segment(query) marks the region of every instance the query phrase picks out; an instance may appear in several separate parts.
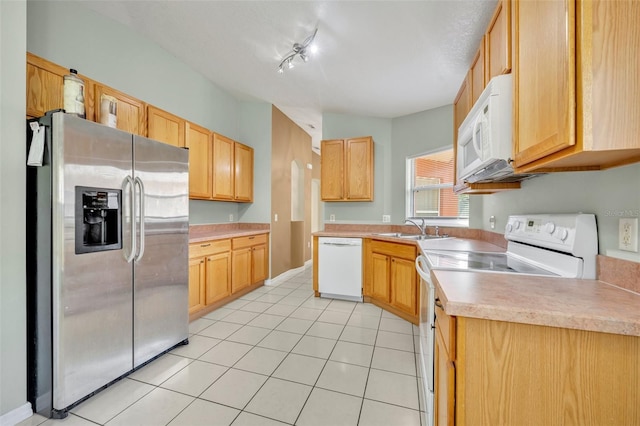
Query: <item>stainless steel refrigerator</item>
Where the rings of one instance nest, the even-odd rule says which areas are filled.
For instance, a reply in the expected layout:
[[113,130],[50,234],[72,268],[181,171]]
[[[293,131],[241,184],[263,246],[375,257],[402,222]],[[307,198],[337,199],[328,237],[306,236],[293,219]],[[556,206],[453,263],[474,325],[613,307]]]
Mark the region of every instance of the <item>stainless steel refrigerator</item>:
[[49,417],[65,417],[70,408],[102,388],[177,345],[187,343],[188,333],[188,151],[101,125],[59,111],[39,119],[39,126],[45,126],[44,162],[41,167],[27,166],[27,232],[28,398],[36,412]]

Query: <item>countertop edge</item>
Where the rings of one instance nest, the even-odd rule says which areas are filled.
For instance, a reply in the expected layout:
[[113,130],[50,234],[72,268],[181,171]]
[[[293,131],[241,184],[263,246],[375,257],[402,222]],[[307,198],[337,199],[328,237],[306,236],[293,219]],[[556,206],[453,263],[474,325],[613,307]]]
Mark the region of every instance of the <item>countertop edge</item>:
[[271,230],[259,230],[243,230],[223,231],[210,233],[205,235],[191,236],[189,238],[189,244],[198,243],[206,241],[212,241],[232,238],[248,236],[264,234],[269,234]]
[[[436,276],[431,274],[442,304],[447,315],[487,320],[491,320],[578,330],[640,337],[640,322],[607,316],[586,313],[582,314],[570,313],[541,308],[534,310],[512,305],[467,303],[449,300],[446,292]],[[597,281],[603,286],[612,286],[605,282]],[[619,289],[622,293],[627,290]]]

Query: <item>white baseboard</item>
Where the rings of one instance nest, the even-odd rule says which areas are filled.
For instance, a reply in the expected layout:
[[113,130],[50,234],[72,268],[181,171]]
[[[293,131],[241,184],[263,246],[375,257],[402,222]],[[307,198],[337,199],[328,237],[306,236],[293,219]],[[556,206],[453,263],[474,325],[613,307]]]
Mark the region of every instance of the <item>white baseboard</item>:
[[305,262],[303,266],[293,269],[291,269],[282,273],[276,277],[265,280],[265,285],[276,285],[281,282],[286,281],[286,280],[310,267],[312,265],[312,261],[310,260]]
[[0,416],[0,426],[13,426],[18,423],[32,416],[33,414],[31,404],[27,402],[23,405],[18,407],[13,410],[6,413]]

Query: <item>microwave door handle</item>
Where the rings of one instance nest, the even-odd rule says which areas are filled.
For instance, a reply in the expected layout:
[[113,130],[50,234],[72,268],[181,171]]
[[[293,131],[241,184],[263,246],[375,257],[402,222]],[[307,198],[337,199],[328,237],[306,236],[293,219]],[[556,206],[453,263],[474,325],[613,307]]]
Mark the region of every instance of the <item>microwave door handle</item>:
[[481,120],[483,116],[481,113],[476,119],[473,126],[472,131],[472,140],[473,146],[480,159],[482,159],[483,158],[481,150],[478,144],[478,142],[476,136],[476,130],[481,123]]

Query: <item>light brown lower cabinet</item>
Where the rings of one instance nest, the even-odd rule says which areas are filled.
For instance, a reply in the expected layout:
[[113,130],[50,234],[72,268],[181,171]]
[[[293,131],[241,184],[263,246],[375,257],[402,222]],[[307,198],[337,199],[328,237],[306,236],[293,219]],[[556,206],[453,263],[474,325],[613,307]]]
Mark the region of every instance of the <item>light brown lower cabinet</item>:
[[197,318],[263,284],[268,275],[268,237],[266,233],[258,235],[190,244],[189,255],[189,312],[191,319]]
[[418,325],[418,278],[414,263],[417,255],[417,248],[412,242],[404,244],[372,239],[364,239],[363,246],[363,287],[364,300],[375,304],[413,323]]
[[252,236],[233,238],[232,243],[232,291],[233,293],[265,279],[268,274],[268,259],[267,236],[266,234]]
[[436,425],[640,425],[640,337],[535,325],[461,317],[448,317],[442,309],[436,308],[435,386],[434,390]]
[[197,312],[209,305],[222,299],[230,294],[230,279],[231,239],[192,243],[189,248],[189,315]]

